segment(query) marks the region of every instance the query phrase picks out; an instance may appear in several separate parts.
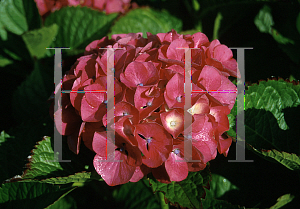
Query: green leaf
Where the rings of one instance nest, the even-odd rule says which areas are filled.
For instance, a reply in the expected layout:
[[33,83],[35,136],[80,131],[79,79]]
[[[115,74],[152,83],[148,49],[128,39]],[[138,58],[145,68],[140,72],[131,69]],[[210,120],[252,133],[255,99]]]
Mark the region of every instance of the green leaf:
[[218,198],[220,198],[228,192],[232,190],[239,190],[237,186],[233,185],[229,180],[224,177],[217,174],[212,174],[212,179],[210,183],[210,189],[208,190],[206,190],[206,195],[205,199]]
[[120,189],[116,190],[113,192],[113,196],[120,206],[122,205],[122,208],[127,209],[157,209],[161,208],[155,196],[152,192],[151,188],[146,180],[143,179],[135,183],[129,182],[121,186]]
[[[28,156],[29,162],[26,166],[27,168],[22,175],[22,179],[28,181],[35,181],[38,179],[42,182],[53,184],[83,183],[89,180],[95,179],[96,180],[102,180],[99,175],[94,174],[90,172],[80,172],[74,174],[75,166],[69,163],[63,162],[65,163],[59,163],[58,161],[54,161],[54,152],[52,146],[50,137],[44,137],[43,141],[39,141],[35,148],[31,151],[32,155]],[[67,157],[64,152],[62,153],[63,158]],[[77,159],[72,158],[71,161],[75,160],[80,161]],[[65,147],[62,147],[63,151],[64,151]],[[67,151],[71,152],[70,150]]]
[[4,57],[3,58],[0,54],[0,67],[5,67],[5,66],[13,63],[13,61]]
[[203,208],[208,209],[236,209],[243,208],[245,207],[236,206],[238,205],[233,205],[228,202],[223,200],[211,199],[206,199],[204,200],[203,201]]
[[271,12],[271,8],[269,6],[265,5],[259,12],[257,16],[255,17],[254,22],[257,27],[260,31],[260,32],[265,33],[271,33],[272,26],[274,25],[273,16],[272,18]]
[[162,192],[165,194],[165,198],[169,200],[170,202],[174,204],[178,203],[181,207],[196,208],[201,208],[201,198],[205,195],[205,191],[203,187],[206,186],[210,178],[210,172],[208,166],[202,171],[196,172],[190,172],[187,178],[180,182],[172,182],[168,184],[161,183],[155,180],[150,179],[150,183],[154,192]]
[[2,22],[0,20],[0,39],[5,40],[3,41],[7,40],[7,31],[6,31],[4,26]]
[[[24,175],[22,177],[22,182],[40,182],[52,184],[66,184],[73,183],[77,184],[84,183],[93,179],[96,179],[91,172],[86,172],[84,171],[79,173],[75,173],[74,175],[59,177],[48,178],[40,180],[36,179],[31,179],[32,177],[28,173],[28,171],[26,171]],[[36,165],[32,165],[34,166],[34,169],[38,168],[37,167]],[[97,179],[102,181],[102,179],[101,178],[97,178]],[[38,177],[39,176],[35,176],[33,177]],[[35,164],[38,162],[34,162]],[[44,165],[44,162],[43,163]]]
[[272,35],[275,41],[276,41],[280,44],[287,44],[289,43],[294,44],[294,41],[290,39],[285,37],[272,27],[273,25],[274,27],[274,22],[271,14],[271,10],[269,6],[265,5],[259,12],[257,16],[255,18],[254,22],[258,29],[263,33],[268,33]]
[[0,19],[5,28],[13,33],[20,35],[25,32],[32,29],[39,28],[41,24],[41,19],[37,9],[36,4],[33,0],[27,1],[29,0],[2,0],[0,3]]
[[14,182],[12,183],[7,183],[2,185],[0,189],[0,205],[2,209],[7,207],[12,208],[44,208],[61,198],[76,188],[77,187],[60,188],[60,186],[43,183],[35,182]]
[[296,23],[296,27],[300,35],[300,12],[297,17]]
[[282,164],[291,170],[300,170],[300,157],[293,153],[292,154],[285,152],[280,152],[274,149],[272,150],[270,150],[258,151],[256,148],[255,151],[264,156],[267,158],[271,158]]
[[41,58],[43,57],[46,52],[46,48],[49,47],[53,40],[55,40],[58,31],[58,27],[55,23],[53,25],[36,30],[30,31],[22,35],[22,37],[32,57]]
[[172,28],[178,32],[180,32],[182,28],[182,24],[181,20],[171,15],[166,11],[158,11],[148,8],[142,8],[140,9],[136,9],[129,12],[124,16],[119,19],[114,25],[110,34],[136,33],[141,32],[143,33],[144,37],[146,37],[146,33],[149,32],[153,34],[169,32]]
[[290,107],[297,107],[300,103],[300,85],[294,85],[293,83],[287,82],[281,79],[277,81],[276,80],[262,81],[249,87],[246,91],[245,98],[245,110],[252,108],[259,109],[263,109],[272,113],[277,120],[278,124],[281,129],[286,130],[288,127],[284,119],[284,113],[281,111],[285,108]]
[[[53,24],[57,24],[59,26],[58,33],[54,42],[52,42],[51,47],[62,47],[71,48],[71,50],[81,49],[84,50],[87,45],[92,41],[100,39],[106,35],[110,28],[117,15],[116,13],[108,15],[86,7],[65,7],[56,11],[48,16],[45,21],[45,26],[49,26]],[[54,54],[54,50],[52,50]]]
[[10,134],[5,133],[5,131],[2,131],[0,137],[0,145],[1,147],[1,143],[5,142],[5,140],[6,142],[8,138],[14,138],[8,135]]
[[273,36],[274,40],[278,42],[280,44],[288,44],[288,43],[292,44],[296,43],[294,41],[290,39],[285,37],[278,32],[278,31],[272,28],[271,31],[271,35]]
[[278,162],[292,170],[296,170],[300,169],[300,148],[300,142],[294,137],[299,135],[299,127],[295,124],[299,124],[299,105],[300,85],[298,84],[280,80],[270,80],[268,81],[262,81],[249,87],[246,91],[245,100],[245,122],[246,140],[249,148],[262,157],[273,162]]
[[294,196],[290,194],[286,194],[282,196],[277,199],[277,203],[271,207],[269,208],[272,209],[277,209],[281,208],[292,201],[294,198]]
[[222,16],[221,12],[218,12],[218,13],[215,19],[213,34],[213,39],[218,39],[218,36],[219,30],[221,26],[221,21],[223,17]]
[[30,163],[26,166],[30,167],[24,173],[22,177],[24,179],[30,179],[35,178],[41,176],[45,176],[48,174],[59,170],[63,170],[59,162],[55,161],[54,160],[54,152],[51,146],[51,142],[50,137],[44,137],[44,139],[38,143],[32,151],[32,155],[29,158]]

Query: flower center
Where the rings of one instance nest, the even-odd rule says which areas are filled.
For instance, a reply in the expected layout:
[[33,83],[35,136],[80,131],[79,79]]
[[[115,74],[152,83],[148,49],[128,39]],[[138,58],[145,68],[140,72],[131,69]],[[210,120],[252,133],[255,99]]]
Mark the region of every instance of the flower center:
[[174,127],[175,125],[176,127],[176,121],[171,121],[170,124],[170,126]]

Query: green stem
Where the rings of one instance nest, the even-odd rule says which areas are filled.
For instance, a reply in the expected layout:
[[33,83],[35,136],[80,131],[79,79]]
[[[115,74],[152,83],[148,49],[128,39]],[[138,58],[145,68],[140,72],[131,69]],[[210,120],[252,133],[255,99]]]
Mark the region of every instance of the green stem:
[[161,209],[169,209],[169,205],[165,203],[164,196],[165,195],[161,192],[158,192],[158,193],[160,200]]

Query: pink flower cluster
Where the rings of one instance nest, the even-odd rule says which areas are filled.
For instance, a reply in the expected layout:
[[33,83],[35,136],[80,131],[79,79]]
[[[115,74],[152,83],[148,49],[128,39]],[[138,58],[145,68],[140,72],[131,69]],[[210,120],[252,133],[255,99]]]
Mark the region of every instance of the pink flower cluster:
[[[86,47],[85,56],[80,57],[69,72],[63,77],[62,90],[73,90],[70,94],[62,93],[62,103],[59,110],[54,113],[55,118],[62,117],[62,121],[55,120],[57,128],[62,135],[68,135],[69,148],[74,152],[78,154],[81,141],[91,150],[95,152],[94,165],[96,171],[100,174],[107,184],[112,186],[132,182],[136,182],[151,172],[158,181],[166,183],[185,180],[189,172],[195,172],[204,169],[207,162],[215,158],[218,152],[226,156],[233,140],[224,134],[229,128],[228,116],[235,102],[236,96],[236,87],[227,77],[238,77],[237,63],[230,49],[216,40],[210,42],[205,34],[199,32],[192,35],[181,35],[173,30],[167,33],[161,33],[154,35],[147,33],[147,38],[142,37],[141,33],[122,34],[114,35],[110,40],[106,37],[92,42]],[[184,131],[184,111],[185,95],[184,91],[185,59],[185,50],[177,48],[198,48],[191,51],[192,88],[193,92],[191,96],[192,106],[187,112],[192,115],[192,124],[186,129],[192,129],[191,135],[185,136]],[[114,80],[115,98],[114,121],[107,121],[107,67],[107,49],[102,48],[114,48],[114,64],[115,76]],[[115,162],[104,162],[107,158],[107,144],[111,143],[107,138],[106,124],[114,124],[115,136]],[[189,140],[192,145],[192,159],[198,162],[188,162],[184,155],[184,140]]]
[[90,7],[100,11],[104,11],[107,13],[106,14],[122,12],[123,14],[130,6],[130,0],[35,0],[38,9],[41,16],[44,16],[59,9],[63,7],[70,6],[79,6],[77,5]]

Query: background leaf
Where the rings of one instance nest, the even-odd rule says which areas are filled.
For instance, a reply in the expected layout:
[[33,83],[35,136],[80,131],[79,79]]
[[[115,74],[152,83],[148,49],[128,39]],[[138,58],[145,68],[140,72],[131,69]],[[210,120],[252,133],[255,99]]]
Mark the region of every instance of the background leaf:
[[46,48],[49,47],[53,40],[55,40],[58,31],[58,27],[57,24],[53,24],[53,25],[36,30],[30,31],[22,35],[22,37],[32,57],[36,57],[38,59],[43,57],[47,50]]
[[110,34],[136,33],[142,32],[144,37],[146,37],[146,32],[149,32],[153,34],[161,33],[165,33],[173,29],[180,33],[182,26],[181,20],[171,15],[166,11],[158,11],[148,8],[142,8],[140,9],[136,9],[129,12],[124,16],[119,19],[114,25]]
[[26,31],[34,29],[40,27],[41,23],[41,19],[38,13],[38,11],[35,2],[32,0],[2,0],[0,3],[0,20],[4,26],[7,30],[18,35],[20,35]]
[[[86,46],[91,42],[95,40],[98,40],[105,36],[109,30],[113,22],[118,15],[115,13],[108,15],[92,9],[85,7],[65,7],[57,11],[56,11],[48,16],[45,21],[45,26],[49,26],[53,24],[57,24],[59,26],[58,33],[54,41],[50,47],[62,47],[71,48],[71,50],[81,49],[83,53]],[[50,52],[54,55],[54,50],[48,50]]]
[[238,187],[233,184],[227,179],[224,177],[217,174],[212,174],[210,185],[210,190],[206,189],[206,195],[205,199],[220,198],[224,195],[226,195],[226,191],[227,192],[234,190],[239,190]]
[[271,207],[269,208],[272,209],[277,209],[281,208],[292,201],[294,198],[294,196],[289,194],[286,194],[282,196],[277,199],[277,203]]
[[129,182],[123,185],[117,190],[113,191],[113,196],[120,206],[122,205],[122,208],[127,209],[156,209],[160,209],[160,206],[158,201],[152,191],[148,181],[143,179],[138,182],[135,183]]
[[61,188],[58,186],[44,183],[34,182],[15,182],[11,183],[2,184],[0,191],[0,204],[1,208],[44,208],[48,206],[57,200],[76,188],[76,187]]

